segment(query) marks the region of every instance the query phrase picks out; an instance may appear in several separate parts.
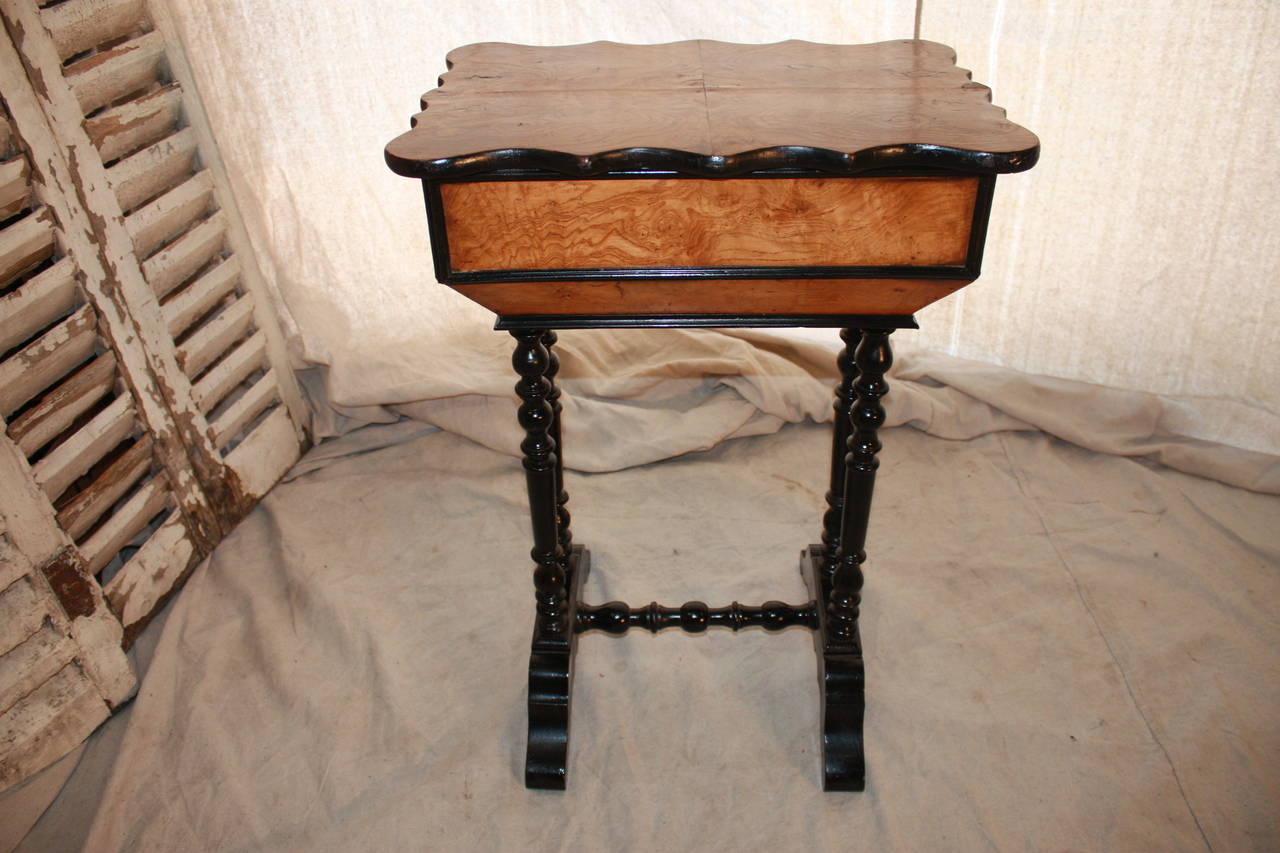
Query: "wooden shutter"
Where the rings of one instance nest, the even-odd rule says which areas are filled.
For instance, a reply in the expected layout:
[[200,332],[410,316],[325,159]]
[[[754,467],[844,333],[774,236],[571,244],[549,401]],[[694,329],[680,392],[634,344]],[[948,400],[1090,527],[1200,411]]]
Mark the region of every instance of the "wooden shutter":
[[[248,241],[230,197],[215,146],[177,41],[158,28],[152,13],[164,13],[138,0],[69,0],[40,7],[32,0],[0,0],[0,8],[58,148],[67,153],[68,178],[111,278],[101,297],[127,315],[147,369],[155,377],[160,406],[171,414],[175,443],[189,461],[194,491],[203,492],[211,518],[204,519],[192,499],[188,516],[200,522],[196,540],[217,541],[298,458],[306,409],[289,367],[281,333],[266,299]],[[172,569],[157,582],[154,570],[108,584],[107,593],[129,631],[146,619],[172,586]]]
[[[194,567],[300,455],[306,413],[286,352],[179,45],[169,36],[162,12],[138,0],[67,0],[42,6],[31,0],[0,0],[7,39],[0,39],[0,70],[5,108],[0,144],[0,411],[6,431],[0,439],[0,504],[9,546],[0,561],[0,788],[74,747],[132,687],[132,674],[121,652]],[[35,745],[36,717],[20,708],[34,678],[61,697],[70,688],[73,663],[97,697],[40,724],[60,734]],[[95,633],[93,653],[119,658],[113,678],[98,677],[73,629],[87,618],[115,626]],[[21,542],[33,517],[47,527],[38,547]],[[59,583],[75,590],[59,599]]]
[[0,363],[0,412],[7,424],[0,442],[0,789],[20,780],[71,750],[133,692],[136,680],[122,648],[123,628],[107,607],[94,576],[114,555],[111,545],[134,536],[137,517],[143,526],[172,505],[163,474],[155,469],[147,433],[140,427],[132,394],[121,381],[116,358],[100,334],[97,314],[84,297],[75,260],[67,255],[56,211],[34,191],[30,159],[21,152],[8,111],[0,110]]

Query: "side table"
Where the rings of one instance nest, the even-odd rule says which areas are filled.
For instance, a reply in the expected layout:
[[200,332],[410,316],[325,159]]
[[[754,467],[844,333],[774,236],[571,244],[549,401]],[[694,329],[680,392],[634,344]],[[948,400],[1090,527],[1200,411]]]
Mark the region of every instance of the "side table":
[[[916,40],[848,46],[791,41],[758,46],[700,40],[657,45],[587,44],[565,47],[477,44],[451,51],[438,88],[425,95],[412,129],[386,146],[385,158],[394,172],[423,181],[436,279],[498,314],[496,328],[512,333],[532,529],[536,613],[529,672],[526,786],[565,788],[574,652],[578,635],[591,629],[619,635],[634,627],[650,630],[806,626],[814,631],[822,705],[821,735],[824,790],[863,790],[864,670],[858,623],[867,532],[894,329],[915,328],[914,312],[978,278],[996,174],[1029,170],[1039,156],[1037,137],[1007,119],[943,44]],[[800,326],[841,328],[830,480],[820,542],[802,551],[801,568],[813,599],[803,604],[641,606],[583,603],[579,592],[590,565],[589,552],[573,542],[563,477],[556,329],[688,327]]]

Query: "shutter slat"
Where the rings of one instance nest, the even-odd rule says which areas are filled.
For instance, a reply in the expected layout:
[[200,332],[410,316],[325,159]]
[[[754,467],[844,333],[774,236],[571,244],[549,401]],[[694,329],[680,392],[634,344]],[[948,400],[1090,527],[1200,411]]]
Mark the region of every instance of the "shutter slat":
[[138,150],[170,134],[179,117],[182,101],[182,92],[175,86],[171,86],[121,105],[107,109],[84,121],[84,128],[91,141],[97,146],[103,162],[109,162]]
[[51,256],[55,245],[52,218],[48,210],[43,208],[7,226],[0,233],[0,286],[7,284],[20,274]]
[[150,520],[162,511],[168,502],[169,496],[164,479],[161,475],[147,482],[122,506],[85,542],[81,544],[81,550],[91,574],[95,574],[108,564],[120,549],[146,527]]
[[136,416],[130,395],[122,394],[67,440],[52,450],[33,467],[34,477],[51,501],[56,501],[69,485],[85,473],[107,453],[127,438],[135,423]]
[[150,438],[144,435],[114,461],[86,488],[58,514],[57,519],[59,523],[73,539],[78,539],[95,524],[112,505],[123,496],[150,470],[152,445]]
[[213,184],[209,172],[199,172],[126,218],[126,227],[134,243],[134,249],[139,257],[144,257],[187,227],[196,219],[209,211],[212,200]]
[[[31,568],[30,561],[25,558],[0,527],[0,591],[2,591],[15,581],[29,572]],[[4,520],[0,517],[0,526]]]
[[227,465],[235,471],[246,494],[256,499],[261,498],[299,458],[301,449],[297,442],[289,439],[295,431],[286,406],[277,406],[233,449],[225,457]]
[[238,385],[263,363],[265,355],[265,336],[260,330],[237,345],[235,349],[213,367],[195,385],[192,392],[201,411],[207,414],[213,409]]
[[211,260],[224,248],[226,230],[223,214],[219,211],[143,262],[142,267],[145,278],[158,298],[162,298],[183,282]]
[[28,776],[66,754],[82,740],[85,733],[91,731],[109,716],[110,710],[101,693],[74,663],[67,666],[0,716],[0,743],[7,744],[6,762],[0,762],[0,790]]
[[130,630],[137,630],[146,622],[200,557],[180,514],[175,512],[170,515],[111,579],[104,588],[104,592],[113,610]]
[[76,287],[74,262],[64,258],[24,283],[18,288],[0,298],[0,352],[6,351],[31,337],[57,319],[71,312],[80,298]]
[[0,415],[7,418],[17,409],[93,355],[96,344],[96,318],[89,306],[84,306],[0,364]]
[[215,434],[215,444],[220,449],[224,447],[243,430],[274,401],[278,399],[278,392],[274,370],[268,370],[257,382],[215,419],[211,425]]
[[77,649],[76,642],[53,627],[51,623],[45,622],[38,630],[9,652],[0,656],[0,711],[7,710],[55,675],[75,657]]
[[189,129],[184,129],[119,161],[108,170],[108,178],[123,210],[128,212],[177,182],[192,171],[196,142],[194,133]]
[[177,361],[188,377],[194,377],[226,351],[248,328],[252,319],[253,307],[251,298],[243,296],[194,332],[178,349]]
[[0,163],[0,220],[5,220],[15,215],[27,207],[30,194],[30,184],[28,164],[25,157],[17,157]]
[[143,24],[144,0],[69,0],[42,10],[39,15],[63,60],[113,39],[131,33]]
[[83,112],[90,113],[123,97],[148,87],[156,81],[160,62],[164,55],[164,41],[160,34],[151,32],[79,61],[68,67],[65,76]]
[[113,352],[104,352],[44,395],[39,402],[9,423],[8,430],[9,436],[28,457],[64,431],[79,417],[113,389],[117,364]]
[[38,631],[46,618],[47,610],[30,579],[23,577],[0,592],[0,656],[7,653]]
[[223,260],[166,301],[162,306],[168,332],[175,337],[186,331],[192,323],[207,313],[221,300],[235,288],[240,278],[239,260],[233,256]]

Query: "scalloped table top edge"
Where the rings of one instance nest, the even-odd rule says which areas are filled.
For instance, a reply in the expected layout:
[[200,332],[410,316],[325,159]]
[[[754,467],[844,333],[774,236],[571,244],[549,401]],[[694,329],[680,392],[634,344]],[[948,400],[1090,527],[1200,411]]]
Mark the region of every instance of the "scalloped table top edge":
[[938,168],[985,174],[1017,172],[1032,168],[1039,155],[1039,139],[991,103],[991,91],[956,64],[953,49],[932,41],[904,40],[855,45],[833,45],[793,40],[766,44],[736,44],[706,39],[643,45],[600,41],[562,47],[479,42],[449,51],[439,87],[425,94],[411,130],[388,143],[384,155],[393,172],[413,178],[448,179],[512,169],[545,171],[580,177],[623,171],[660,171],[714,178],[782,168],[845,175],[883,168]]

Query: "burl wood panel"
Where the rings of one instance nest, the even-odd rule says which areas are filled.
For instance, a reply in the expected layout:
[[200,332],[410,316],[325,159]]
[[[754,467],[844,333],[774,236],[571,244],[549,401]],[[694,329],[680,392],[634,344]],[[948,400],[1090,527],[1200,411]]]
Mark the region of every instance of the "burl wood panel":
[[548,269],[756,266],[962,266],[965,262],[978,178],[872,178],[700,179],[638,179],[484,182],[444,184],[441,190],[453,271]]
[[991,91],[956,65],[953,49],[935,42],[906,40],[857,45],[834,45],[795,41],[753,46],[703,40],[654,45],[631,45],[603,42],[553,48],[483,42],[450,51],[440,86],[423,96],[423,112],[415,116],[413,129],[388,144],[385,158],[394,171],[413,178],[456,177],[503,168],[536,168],[578,177],[631,168],[663,169],[704,176],[726,176],[764,169],[790,167],[848,174],[875,167],[931,165],[984,173],[1017,172],[1034,166],[1039,144],[1035,135],[1006,119],[1003,110],[991,104]]
[[908,315],[966,285],[966,280],[881,279],[803,279],[795,280],[652,280],[597,282],[494,283],[453,286],[458,292],[502,316],[542,315],[691,314],[778,315]]

